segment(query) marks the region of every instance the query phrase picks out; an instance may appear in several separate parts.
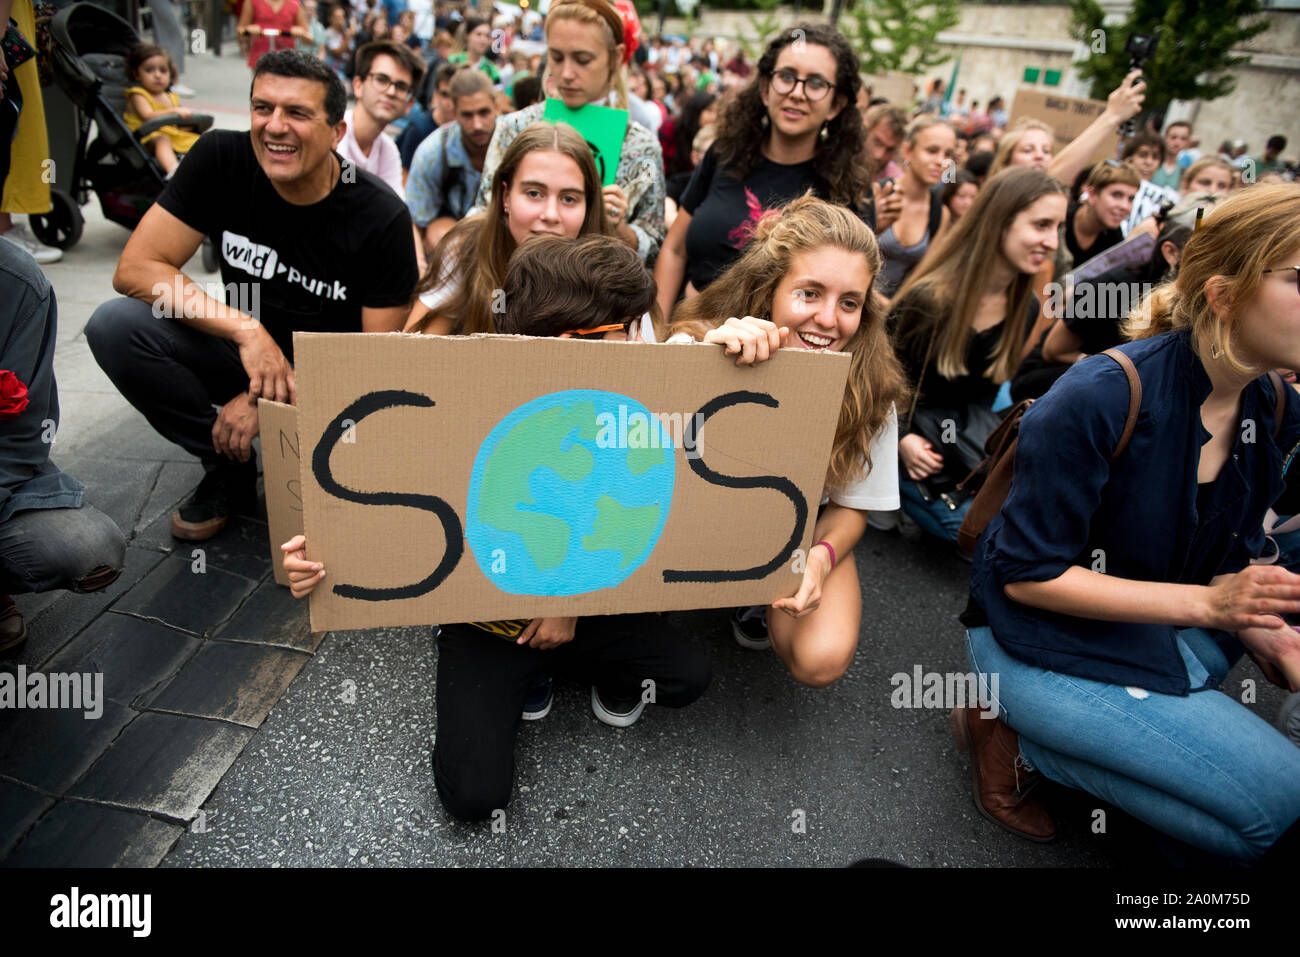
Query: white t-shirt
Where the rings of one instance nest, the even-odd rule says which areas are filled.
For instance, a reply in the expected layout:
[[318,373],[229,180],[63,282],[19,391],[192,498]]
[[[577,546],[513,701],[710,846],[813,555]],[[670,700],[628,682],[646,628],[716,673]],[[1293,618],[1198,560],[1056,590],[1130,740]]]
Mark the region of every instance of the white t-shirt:
[[355,137],[352,119],[354,112],[350,110],[345,113],[346,131],[338,146],[338,153],[360,168],[382,179],[401,199],[405,199],[401,176],[401,163],[400,152],[394,141],[382,131],[372,144],[369,157],[364,154]]
[[827,489],[823,496],[822,504],[832,501],[837,505],[864,511],[891,511],[900,508],[898,456],[898,423],[895,409],[891,407],[888,417],[869,445],[871,467],[867,471],[865,460],[861,466],[866,473],[839,489]]

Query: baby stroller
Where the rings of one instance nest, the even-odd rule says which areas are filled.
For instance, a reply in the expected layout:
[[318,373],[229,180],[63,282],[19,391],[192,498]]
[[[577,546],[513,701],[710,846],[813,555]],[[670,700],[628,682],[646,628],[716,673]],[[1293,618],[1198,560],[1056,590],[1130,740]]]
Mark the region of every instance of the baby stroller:
[[[60,11],[51,22],[54,81],[77,110],[77,142],[71,175],[58,168],[51,187],[52,211],[29,216],[32,231],[43,243],[69,250],[80,238],[84,223],[80,208],[87,200],[88,190],[95,191],[105,218],[133,230],[165,185],[165,173],[140,140],[164,126],[174,125],[202,132],[213,126],[212,116],[196,114],[187,120],[174,113],[147,121],[132,133],[123,120],[126,87],[133,85],[126,73],[126,55],[139,38],[132,26],[110,11],[90,3],[77,3]],[[205,246],[203,262],[215,264],[215,255]],[[89,142],[93,119],[96,139]]]

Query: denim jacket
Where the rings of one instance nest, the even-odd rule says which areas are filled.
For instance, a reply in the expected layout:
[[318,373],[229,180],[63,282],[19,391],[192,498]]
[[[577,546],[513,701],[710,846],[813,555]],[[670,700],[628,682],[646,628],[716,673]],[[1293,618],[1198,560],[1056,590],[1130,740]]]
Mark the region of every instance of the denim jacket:
[[33,258],[10,242],[0,242],[0,369],[10,370],[28,389],[28,406],[17,418],[0,422],[0,522],[6,521],[16,512],[31,509],[80,507],[84,486],[49,462],[52,438],[60,415],[53,366],[56,337],[56,304],[53,289]]
[[1143,386],[1141,410],[1129,445],[1114,463],[1110,461],[1127,417],[1130,390],[1121,367],[1102,354],[1081,360],[1027,411],[1021,423],[1010,494],[976,546],[970,591],[1003,648],[1036,667],[1115,684],[1136,686],[1155,692],[1185,695],[1191,690],[1172,626],[1092,620],[1033,608],[1007,598],[1002,588],[1012,582],[1052,580],[1073,564],[1126,579],[1204,585],[1216,575],[1240,571],[1264,549],[1264,513],[1284,490],[1284,466],[1300,440],[1300,398],[1289,389],[1277,440],[1273,438],[1276,396],[1266,376],[1244,389],[1242,417],[1230,455],[1212,489],[1205,515],[1197,512],[1197,470],[1201,446],[1211,437],[1201,423],[1200,408],[1213,387],[1186,333],[1169,333],[1121,346],[1137,367]]

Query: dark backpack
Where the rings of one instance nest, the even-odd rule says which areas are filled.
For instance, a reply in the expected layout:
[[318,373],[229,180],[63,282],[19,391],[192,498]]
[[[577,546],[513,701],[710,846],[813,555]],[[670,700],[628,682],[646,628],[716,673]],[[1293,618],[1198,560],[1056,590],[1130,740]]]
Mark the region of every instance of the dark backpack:
[[[1009,493],[1013,474],[1015,449],[1020,421],[1026,409],[1033,403],[1034,399],[1024,399],[1012,408],[985,444],[986,458],[956,487],[960,490],[976,488],[977,492],[958,532],[957,544],[967,554],[973,554],[979,537],[1000,510]],[[1130,399],[1125,425],[1111,458],[1112,463],[1124,451],[1134,431],[1141,406],[1142,384],[1139,375],[1130,358],[1115,347],[1101,353],[1113,359],[1123,370],[1129,383]],[[1286,401],[1283,380],[1271,370],[1268,375],[1276,394],[1275,421],[1272,434],[1275,439],[1281,426]]]

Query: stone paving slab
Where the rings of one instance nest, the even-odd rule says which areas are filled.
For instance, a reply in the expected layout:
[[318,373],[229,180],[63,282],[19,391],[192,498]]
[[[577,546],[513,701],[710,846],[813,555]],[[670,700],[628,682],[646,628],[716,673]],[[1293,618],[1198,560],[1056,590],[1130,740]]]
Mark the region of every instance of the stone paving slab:
[[270,579],[263,581],[229,621],[215,631],[213,638],[254,642],[291,648],[311,653],[317,650],[326,633],[311,631],[307,603],[293,599],[288,590]]
[[105,700],[101,717],[88,719],[82,710],[62,708],[0,712],[0,774],[52,794],[61,794],[89,768],[136,716],[136,712],[112,700]]
[[180,821],[190,821],[252,735],[252,730],[229,723],[171,715],[150,713],[139,715],[68,794],[72,796],[161,815]]
[[157,621],[196,635],[206,635],[236,611],[239,605],[258,586],[256,581],[210,565],[200,571],[197,563],[201,560],[182,550],[161,562],[115,606],[115,611]]
[[239,642],[208,641],[170,682],[148,701],[151,710],[224,720],[253,728],[258,727],[309,658],[303,652]]
[[103,674],[104,692],[109,699],[125,705],[136,705],[136,699],[153,691],[172,679],[186,662],[199,650],[200,640],[189,634],[152,622],[110,611],[96,620],[46,665],[46,670],[53,672],[98,672]]
[[152,867],[157,865],[182,831],[182,827],[142,815],[75,801],[63,801],[42,817],[19,847],[1,863],[6,867]]
[[54,799],[44,794],[11,781],[0,779],[0,861],[4,861],[5,857],[36,820],[55,803]]

